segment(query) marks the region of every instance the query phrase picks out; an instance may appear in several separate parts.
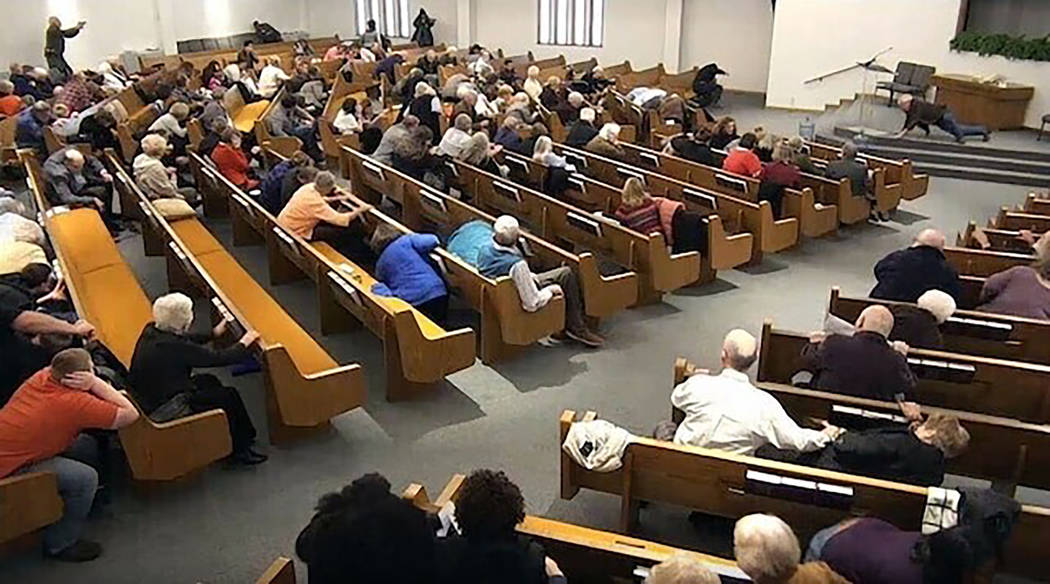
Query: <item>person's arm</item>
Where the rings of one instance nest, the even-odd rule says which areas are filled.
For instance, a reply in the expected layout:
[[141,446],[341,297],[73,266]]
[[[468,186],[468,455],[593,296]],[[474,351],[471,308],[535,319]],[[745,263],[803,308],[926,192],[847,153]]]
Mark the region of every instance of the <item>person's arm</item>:
[[[86,403],[82,412],[85,418],[84,423],[86,427],[114,430],[128,426],[139,418],[139,412],[127,397],[91,372],[82,371],[69,374],[61,380],[62,385],[90,393],[111,407],[98,407],[103,404],[91,402]],[[111,409],[116,406],[116,413]]]
[[982,288],[979,298],[979,304],[983,304],[989,302],[994,299],[1005,290],[1012,278],[1013,271],[1009,269],[997,273],[987,278]]
[[765,437],[771,445],[779,449],[790,450],[798,452],[809,452],[823,448],[829,443],[833,434],[837,432],[836,428],[830,427],[824,431],[811,430],[799,427],[774,398],[770,397],[770,403],[764,415],[763,431]]
[[430,234],[408,234],[409,240],[414,250],[422,256],[425,257],[439,246],[440,242],[437,236]]
[[510,276],[519,294],[523,309],[528,312],[535,312],[547,305],[554,296],[556,290],[560,291],[560,287],[556,285],[547,286],[542,289],[539,288],[526,261],[522,259],[513,265],[510,271]]
[[238,342],[225,349],[216,349],[205,344],[198,344],[191,342],[186,342],[179,346],[179,350],[184,352],[184,362],[192,368],[202,368],[217,367],[235,364],[245,360],[251,356],[250,348],[261,337],[254,331],[247,331]]
[[876,467],[884,461],[889,461],[895,458],[898,453],[894,451],[886,441],[862,432],[846,432],[836,440],[834,445],[836,458],[851,468],[860,467]]
[[898,383],[899,389],[894,393],[899,393],[904,395],[906,400],[911,400],[915,398],[915,389],[917,385],[917,380],[914,373],[911,369],[906,356],[899,353],[894,355],[896,360]]
[[67,38],[72,38],[77,36],[82,29],[86,25],[86,21],[81,21],[75,26],[71,28],[67,29],[61,31],[63,36]]
[[28,335],[49,334],[61,334],[82,337],[90,337],[94,332],[94,327],[88,322],[80,320],[72,324],[40,312],[22,311],[12,322],[11,328]]
[[800,356],[800,369],[803,370],[815,371],[821,368],[821,364],[823,359],[823,349],[826,338],[822,338],[823,333],[815,333],[810,334],[810,342],[803,347]]

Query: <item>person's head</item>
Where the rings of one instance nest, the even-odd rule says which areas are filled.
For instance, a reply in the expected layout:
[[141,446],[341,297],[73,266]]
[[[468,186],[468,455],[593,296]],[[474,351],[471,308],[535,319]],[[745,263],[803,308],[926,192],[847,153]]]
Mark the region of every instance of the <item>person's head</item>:
[[223,72],[228,81],[235,83],[240,81],[241,77],[241,70],[239,66],[235,63],[231,63],[223,69]]
[[749,150],[753,150],[757,145],[758,140],[755,134],[748,132],[743,135],[740,139],[738,146],[742,149]]
[[356,114],[357,110],[358,103],[356,99],[351,97],[349,97],[344,100],[342,104],[341,109],[344,113],[351,114]]
[[720,584],[720,579],[716,574],[707,568],[705,564],[694,556],[684,552],[676,552],[672,557],[652,567],[644,584]]
[[161,158],[166,154],[168,143],[164,136],[156,133],[151,133],[143,137],[140,143],[143,153],[152,158]]
[[314,180],[314,188],[323,196],[327,196],[334,192],[336,185],[335,176],[330,172],[326,171],[318,172]]
[[493,237],[495,241],[501,245],[510,247],[516,245],[520,237],[520,227],[516,218],[509,215],[502,215],[494,222],[493,227],[494,232]]
[[243,48],[246,49],[253,49],[254,47],[254,41],[250,39],[243,41]]
[[757,584],[780,584],[786,582],[795,575],[801,556],[799,543],[794,533],[786,523],[776,516],[767,514],[752,514],[744,517],[737,521],[734,531],[734,553],[738,567]]
[[236,129],[231,127],[227,127],[220,133],[220,141],[225,144],[233,146],[235,143],[239,143],[240,137]]
[[479,541],[488,541],[504,539],[513,534],[516,526],[525,518],[524,499],[518,487],[503,472],[484,469],[474,471],[464,480],[455,501],[455,517],[464,535],[468,540]]
[[54,117],[62,119],[70,117],[70,110],[69,106],[63,103],[59,103],[54,106],[52,110]]
[[621,194],[621,203],[628,208],[635,208],[644,204],[650,198],[641,180],[635,177],[630,177],[626,181]]
[[300,185],[305,185],[314,182],[319,172],[317,168],[311,163],[300,167],[296,171],[296,179]]
[[898,107],[905,112],[909,111],[914,98],[911,94],[903,94],[898,97],[897,102]]
[[711,129],[706,126],[702,126],[693,133],[693,141],[699,144],[706,144],[710,141],[711,137]]
[[229,124],[228,120],[224,117],[217,117],[210,125],[209,130],[213,133],[218,135],[221,137],[229,128]]
[[46,68],[40,67],[33,67],[30,72],[30,75],[35,81],[40,82],[47,81],[49,78],[49,74]]
[[156,328],[163,331],[180,335],[188,331],[194,319],[193,304],[192,300],[184,294],[176,292],[159,297],[153,304],[153,318]]
[[618,124],[610,122],[603,125],[599,131],[599,135],[601,138],[614,144],[618,142],[621,127]]
[[454,124],[455,129],[465,132],[469,132],[472,126],[472,121],[469,115],[465,114],[460,114],[455,117]]
[[480,164],[489,156],[490,142],[485,132],[480,131],[474,133],[471,137],[469,144],[462,151],[460,158],[471,164]]
[[49,264],[34,262],[28,264],[21,270],[20,275],[21,281],[33,296],[40,296],[46,294],[53,288],[52,281],[53,272]]
[[505,102],[509,102],[513,98],[514,92],[514,88],[509,85],[505,84],[501,84],[497,90],[497,97],[501,99]]
[[513,104],[519,106],[523,107],[528,108],[530,101],[529,95],[523,92],[518,92],[513,95],[512,100]]
[[568,94],[567,100],[570,105],[574,108],[579,109],[584,105],[585,101],[584,97],[580,92],[573,91]]
[[98,125],[104,128],[112,128],[116,126],[116,121],[112,113],[108,109],[102,108],[95,113],[93,117]]
[[387,223],[381,222],[375,228],[370,239],[370,247],[376,255],[380,255],[386,248],[390,244],[403,234],[398,229]]
[[300,168],[314,164],[313,163],[312,159],[304,152],[300,150],[296,150],[288,159],[293,168]]
[[589,107],[584,107],[580,112],[580,120],[587,123],[593,124],[596,119],[596,113],[594,109]]
[[793,152],[800,152],[803,150],[804,142],[801,136],[796,135],[787,138],[787,142]]
[[414,115],[408,114],[402,119],[402,124],[405,128],[410,130],[419,127],[420,121],[418,117]]
[[65,150],[63,157],[64,164],[71,170],[75,172],[82,170],[85,164],[85,157],[77,148],[70,147]]
[[421,98],[427,96],[432,96],[436,95],[435,91],[429,84],[424,81],[419,81],[415,86],[414,94],[416,98]]
[[741,329],[733,329],[724,338],[721,353],[721,359],[722,365],[740,372],[746,372],[754,363],[757,358],[757,351],[758,347],[757,340],[749,333]]
[[469,106],[474,106],[477,101],[477,93],[471,88],[464,84],[457,89],[457,97]]
[[501,124],[501,127],[506,128],[513,131],[517,131],[522,123],[518,117],[514,116],[506,116]]
[[61,28],[62,24],[61,20],[55,16],[50,16],[48,19],[48,23],[50,27]]
[[841,152],[841,158],[845,160],[853,160],[857,156],[858,150],[857,145],[851,141],[847,141],[842,145]]
[[281,60],[279,56],[275,55],[272,55],[267,57],[265,62],[267,66],[276,67],[280,68]]
[[713,130],[713,135],[734,135],[736,132],[736,127],[735,120],[731,117],[725,116],[727,117],[720,118],[716,123]]
[[894,323],[894,318],[892,313],[887,307],[880,305],[872,305],[863,310],[856,321],[855,326],[858,331],[873,332],[888,338],[893,329]]
[[287,110],[294,109],[298,104],[297,97],[293,94],[284,94],[280,102],[281,107]]
[[794,157],[794,151],[787,140],[782,139],[775,142],[772,151],[772,157],[774,161],[791,163]]
[[938,324],[943,324],[955,311],[957,306],[954,298],[950,295],[940,290],[932,289],[922,294],[917,300],[917,305],[931,313],[935,318]]
[[561,88],[562,81],[559,77],[555,76],[549,76],[546,81],[545,86],[554,90]]
[[369,32],[374,32],[376,29],[376,21],[373,19],[369,19],[366,24],[366,30]]
[[177,120],[182,121],[188,118],[190,111],[188,104],[181,102],[175,102],[170,108],[170,112]]
[[0,80],[0,95],[6,96],[11,95],[14,91],[14,85],[11,81],[7,80]]
[[538,66],[532,65],[527,70],[527,74],[529,79],[537,80],[540,73],[540,70]]
[[41,100],[34,103],[31,110],[31,113],[34,118],[41,122],[45,122],[49,120],[52,114],[51,107],[46,101]]
[[936,413],[930,416],[915,430],[916,436],[925,442],[934,446],[944,454],[945,458],[950,459],[958,456],[964,452],[971,438],[968,432],[960,423],[958,418],[952,414]]
[[[1031,266],[1044,281],[1050,282],[1050,257],[1041,257]],[[1040,239],[1037,243],[1043,242],[1047,239],[1045,236],[1040,238]],[[1037,251],[1037,253],[1045,253],[1041,252]]]
[[536,137],[549,135],[549,132],[546,126],[543,122],[538,121],[531,124],[531,134]]
[[913,242],[912,247],[928,246],[943,251],[946,245],[946,240],[945,235],[941,231],[934,229],[924,229],[918,233]]
[[539,160],[553,152],[553,142],[549,136],[540,136],[535,143],[533,153],[533,158]]
[[70,348],[58,352],[52,359],[50,365],[50,376],[53,381],[60,382],[70,374],[83,372],[92,373],[94,369],[90,353],[84,349],[78,348]]

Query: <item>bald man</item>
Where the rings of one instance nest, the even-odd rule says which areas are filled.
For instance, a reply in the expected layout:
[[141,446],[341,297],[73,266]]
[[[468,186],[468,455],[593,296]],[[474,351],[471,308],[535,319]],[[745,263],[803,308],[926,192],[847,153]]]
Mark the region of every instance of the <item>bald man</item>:
[[810,342],[802,351],[803,369],[814,373],[812,385],[815,389],[885,401],[903,401],[913,395],[916,381],[905,358],[908,346],[902,343],[890,344],[888,337],[894,327],[894,318],[888,307],[875,305],[864,309],[855,324],[856,330],[853,336],[849,336],[816,332],[810,334]]
[[948,263],[943,252],[946,244],[944,233],[934,229],[925,229],[918,234],[909,248],[893,252],[879,261],[874,268],[874,273],[878,283],[868,296],[875,298],[915,303],[925,291],[937,289],[946,292],[958,303],[961,295],[961,288],[957,272]]
[[745,331],[736,328],[725,336],[721,353],[722,370],[719,375],[696,374],[675,388],[671,397],[673,407],[683,412],[685,417],[675,432],[673,440],[677,443],[721,450],[737,454],[752,455],[759,448],[768,444],[782,450],[808,452],[821,449],[839,434],[839,429],[829,426],[822,431],[803,429],[792,420],[772,395],[752,385],[746,373],[757,359],[757,340]]

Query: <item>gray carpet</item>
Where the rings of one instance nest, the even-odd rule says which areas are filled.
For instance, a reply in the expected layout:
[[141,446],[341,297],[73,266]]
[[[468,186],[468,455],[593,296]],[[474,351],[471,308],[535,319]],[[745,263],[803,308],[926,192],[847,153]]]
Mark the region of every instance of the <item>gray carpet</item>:
[[[717,367],[721,336],[735,326],[759,333],[763,318],[772,317],[779,327],[802,330],[818,327],[833,284],[852,294],[864,295],[872,285],[871,267],[883,254],[907,245],[915,232],[929,225],[944,228],[951,237],[972,218],[982,221],[1003,205],[1022,202],[1026,189],[933,178],[928,196],[902,206],[893,223],[845,228],[836,237],[808,241],[785,253],[769,255],[759,268],[721,273],[716,283],[667,295],[663,303],[621,313],[602,325],[609,345],[598,352],[571,347],[527,349],[519,358],[493,368],[478,364],[449,378],[447,385],[414,402],[394,404],[385,402],[380,343],[365,331],[320,339],[341,363],[361,362],[370,383],[368,406],[335,419],[330,432],[283,447],[262,446],[272,456],[268,463],[250,470],[225,470],[220,464],[185,482],[146,492],[118,485],[109,516],[91,522],[86,535],[105,544],[105,555],[93,563],[76,566],[45,562],[33,553],[3,560],[1,581],[15,583],[239,583],[252,582],[276,555],[292,555],[295,537],[308,520],[317,497],[370,470],[384,473],[397,490],[416,480],[436,492],[452,474],[482,467],[504,468],[525,492],[529,512],[614,530],[620,503],[612,497],[584,492],[571,501],[559,500],[557,420],[562,409],[590,409],[637,432],[645,432],[668,415],[672,359],[682,354],[707,367]],[[656,540],[727,554],[726,524],[714,522],[698,534],[685,522],[686,511],[655,506],[642,513],[643,534]],[[163,259],[143,258],[140,238],[123,240],[120,247],[152,297],[167,290]],[[318,318],[311,284],[301,283],[272,288],[273,295],[308,329],[317,334]],[[244,396],[263,437],[266,419],[259,374],[232,379]],[[268,282],[263,248],[237,248],[234,255],[262,282]],[[787,126],[796,115],[736,108],[734,112],[745,127],[763,115]],[[1023,490],[1020,496],[1026,502],[1050,504],[1048,494]],[[209,222],[231,249],[228,223]],[[475,317],[461,305],[452,319],[469,325]]]

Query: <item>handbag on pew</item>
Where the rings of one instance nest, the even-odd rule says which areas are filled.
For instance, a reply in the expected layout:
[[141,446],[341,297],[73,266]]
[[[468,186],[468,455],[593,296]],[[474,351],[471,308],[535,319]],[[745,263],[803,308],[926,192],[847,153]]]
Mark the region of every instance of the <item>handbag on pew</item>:
[[170,221],[174,221],[197,216],[196,211],[185,200],[176,198],[164,198],[152,201],[154,207],[163,218]]

